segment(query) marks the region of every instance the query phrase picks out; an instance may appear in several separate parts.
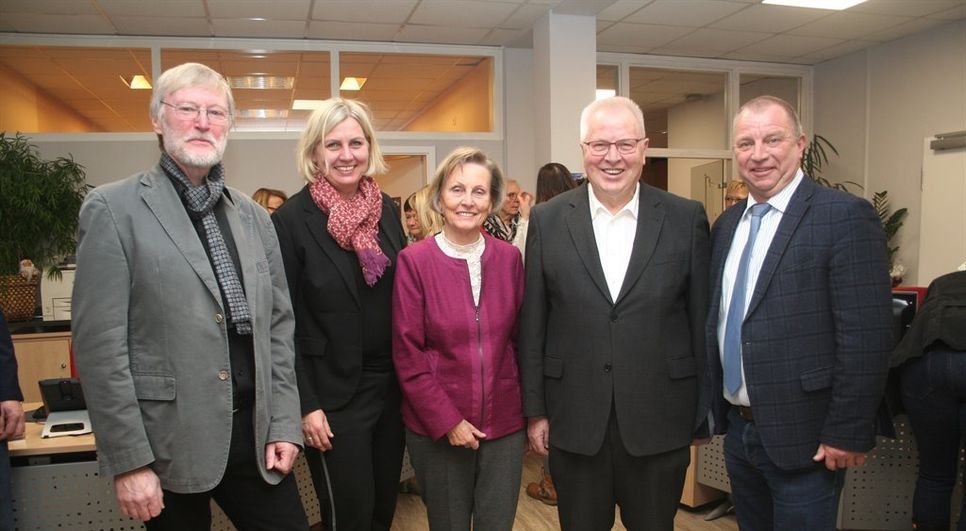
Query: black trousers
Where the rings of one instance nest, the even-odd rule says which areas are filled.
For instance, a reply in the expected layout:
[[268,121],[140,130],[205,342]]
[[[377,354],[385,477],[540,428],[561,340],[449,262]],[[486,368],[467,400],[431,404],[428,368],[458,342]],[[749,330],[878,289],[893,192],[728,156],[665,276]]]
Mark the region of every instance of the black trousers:
[[329,527],[331,520],[331,509],[321,461],[325,459],[331,483],[338,531],[390,531],[395,510],[405,439],[401,413],[401,395],[394,372],[372,372],[364,371],[356,394],[344,408],[325,412],[333,434],[332,449],[323,453],[311,447],[306,447],[306,458],[309,465],[319,500],[323,522]]
[[614,505],[619,505],[622,523],[629,530],[663,530],[672,531],[690,457],[689,446],[654,455],[633,456],[628,453],[622,441],[616,415],[612,408],[603,444],[597,454],[590,456],[568,452],[551,445],[549,458],[558,499],[558,511],[562,531],[608,531],[613,528],[615,517]]
[[145,523],[147,531],[198,531],[209,530],[211,526],[210,500],[214,499],[239,531],[308,531],[308,522],[302,505],[294,475],[290,473],[277,485],[271,485],[265,482],[257,469],[256,452],[265,452],[264,448],[255,448],[252,409],[243,409],[234,413],[231,442],[226,470],[221,482],[211,492],[184,494],[164,491],[164,508],[159,516]]

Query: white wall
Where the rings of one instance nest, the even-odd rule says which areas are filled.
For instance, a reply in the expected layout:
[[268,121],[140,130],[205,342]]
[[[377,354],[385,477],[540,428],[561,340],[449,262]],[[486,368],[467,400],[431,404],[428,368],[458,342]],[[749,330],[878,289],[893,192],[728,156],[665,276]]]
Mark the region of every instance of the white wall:
[[[898,258],[907,268],[906,283],[918,283],[919,221],[921,210],[930,206],[921,204],[920,180],[923,155],[922,140],[928,135],[966,129],[966,19],[873,47],[867,50],[818,65],[815,72],[815,91],[816,97],[815,130],[837,144],[842,157],[830,167],[829,176],[840,170],[842,177],[865,181],[865,193],[868,198],[875,191],[888,190],[894,208],[906,207],[910,210],[898,239],[900,247]],[[864,175],[845,173],[863,169]]]
[[508,48],[504,50],[505,86],[505,123],[506,166],[503,171],[511,178],[516,179],[524,190],[535,191],[537,169],[544,163],[535,161],[535,144],[533,66],[533,49]]
[[[667,144],[669,148],[724,149],[726,142],[726,120],[723,92],[705,97],[700,101],[682,103],[669,108],[667,114]],[[704,190],[692,190],[691,168],[713,161],[700,159],[672,159],[668,163],[668,191],[679,196],[696,199],[704,196]],[[649,135],[659,134],[650,131]]]

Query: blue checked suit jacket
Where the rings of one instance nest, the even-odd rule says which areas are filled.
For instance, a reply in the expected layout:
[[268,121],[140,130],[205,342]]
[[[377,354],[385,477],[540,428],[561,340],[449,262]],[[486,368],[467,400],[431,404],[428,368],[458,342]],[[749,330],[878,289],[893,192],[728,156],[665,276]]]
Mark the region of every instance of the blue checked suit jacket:
[[[882,395],[887,373],[888,355],[894,343],[891,327],[891,299],[886,243],[879,219],[867,200],[818,185],[806,176],[792,197],[765,258],[742,326],[743,360],[750,401],[765,450],[776,465],[786,470],[809,466],[820,442],[844,450],[864,452],[875,446],[875,413]],[[714,433],[726,433],[728,405],[722,394],[723,377],[717,338],[723,267],[746,202],[742,202],[723,213],[712,228],[711,301],[706,329]]]

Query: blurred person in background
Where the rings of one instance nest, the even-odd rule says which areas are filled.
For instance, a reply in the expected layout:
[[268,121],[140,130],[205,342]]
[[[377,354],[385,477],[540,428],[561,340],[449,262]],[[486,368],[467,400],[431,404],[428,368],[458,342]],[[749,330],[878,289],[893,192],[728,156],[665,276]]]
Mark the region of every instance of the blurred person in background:
[[274,213],[276,209],[280,207],[288,198],[286,193],[280,190],[265,188],[260,188],[253,193],[252,198],[254,201],[267,210],[269,214]]

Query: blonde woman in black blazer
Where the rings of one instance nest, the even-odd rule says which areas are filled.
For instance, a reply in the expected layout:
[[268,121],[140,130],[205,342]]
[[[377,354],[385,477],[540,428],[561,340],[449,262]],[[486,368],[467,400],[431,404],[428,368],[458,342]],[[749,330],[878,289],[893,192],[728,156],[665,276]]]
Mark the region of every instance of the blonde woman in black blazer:
[[[382,173],[386,167],[374,135],[368,110],[362,103],[337,98],[329,100],[312,114],[298,145],[298,168],[308,184],[273,214],[296,316],[296,365],[307,457],[326,522],[331,522],[331,498],[339,530],[389,530],[394,512],[404,443],[399,391],[391,359],[391,295],[396,256],[406,243],[397,206],[377,187],[371,175]],[[321,470],[326,465],[331,483],[331,497]]]

